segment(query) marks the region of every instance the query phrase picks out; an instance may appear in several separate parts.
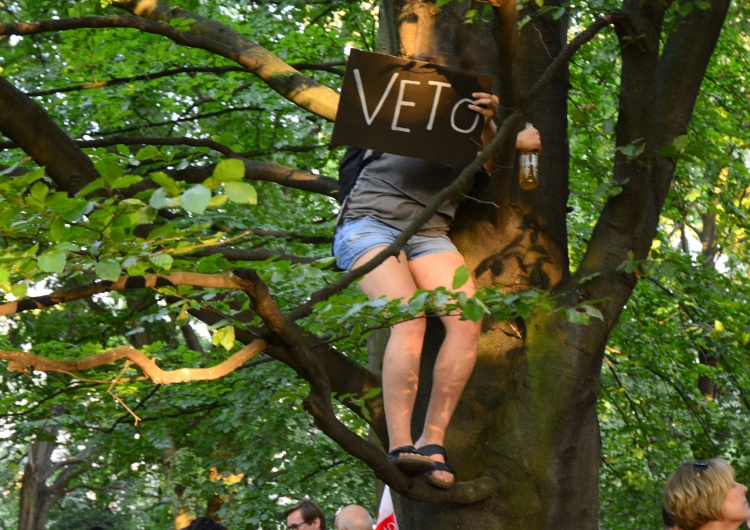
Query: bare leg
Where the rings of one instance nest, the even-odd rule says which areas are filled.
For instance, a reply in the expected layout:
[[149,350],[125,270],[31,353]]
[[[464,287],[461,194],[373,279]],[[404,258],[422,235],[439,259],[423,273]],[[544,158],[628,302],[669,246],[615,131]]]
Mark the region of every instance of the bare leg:
[[[461,395],[471,375],[476,361],[479,337],[481,332],[481,323],[467,320],[461,320],[459,315],[444,315],[440,317],[445,327],[446,335],[437,356],[433,374],[433,384],[423,431],[415,446],[420,447],[431,444],[443,445],[446,431]],[[463,256],[456,253],[437,253],[414,259],[409,264],[417,287],[424,289],[433,289],[440,286],[450,286],[457,268],[464,264]],[[471,296],[476,292],[472,279],[458,289]],[[432,476],[442,481],[449,481],[453,478],[450,473],[443,471],[434,471]],[[433,460],[444,461],[441,455],[432,455]]]
[[[413,445],[411,433],[411,421],[417,392],[420,360],[426,325],[423,318],[400,323],[391,327],[389,339],[385,349],[382,374],[384,406],[390,446],[389,451],[405,445]],[[360,281],[359,286],[371,300],[384,296],[389,300],[401,298],[407,301],[412,297],[417,288],[412,277],[405,255],[401,253],[398,260],[393,257],[389,258]],[[366,253],[353,264],[355,268],[367,262],[383,248],[376,248]]]

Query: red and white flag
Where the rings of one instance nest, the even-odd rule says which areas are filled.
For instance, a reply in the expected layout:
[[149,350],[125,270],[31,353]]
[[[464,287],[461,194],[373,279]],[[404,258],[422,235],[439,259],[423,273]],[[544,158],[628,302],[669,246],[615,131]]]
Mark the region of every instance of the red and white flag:
[[383,492],[378,511],[377,522],[375,530],[399,530],[394,511],[392,499],[389,487],[386,485]]

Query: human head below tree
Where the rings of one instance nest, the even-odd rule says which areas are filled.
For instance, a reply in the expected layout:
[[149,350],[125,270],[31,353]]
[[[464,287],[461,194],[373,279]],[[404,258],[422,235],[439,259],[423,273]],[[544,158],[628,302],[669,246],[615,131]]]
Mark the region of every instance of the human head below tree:
[[203,516],[195,519],[186,527],[182,530],[227,530],[224,526],[216,521],[210,517]]
[[671,474],[667,481],[664,494],[664,508],[680,530],[737,530],[750,516],[750,508],[746,499],[747,488],[736,481],[735,471],[727,461],[721,458],[714,458],[710,460],[684,463]]
[[287,508],[284,512],[286,520],[286,527],[292,530],[326,530],[326,523],[324,514],[318,504],[309,499],[304,499],[296,504]]

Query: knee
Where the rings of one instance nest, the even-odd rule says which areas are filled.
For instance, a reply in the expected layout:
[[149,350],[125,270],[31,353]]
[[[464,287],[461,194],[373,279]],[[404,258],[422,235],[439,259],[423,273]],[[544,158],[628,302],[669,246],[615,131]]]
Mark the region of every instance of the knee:
[[397,337],[403,339],[422,339],[426,332],[426,324],[424,318],[418,318],[402,322],[401,322],[391,327],[391,337]]
[[461,340],[469,345],[474,345],[478,344],[481,333],[482,322],[474,322],[470,320],[461,320],[456,318],[446,323],[446,335],[450,335]]

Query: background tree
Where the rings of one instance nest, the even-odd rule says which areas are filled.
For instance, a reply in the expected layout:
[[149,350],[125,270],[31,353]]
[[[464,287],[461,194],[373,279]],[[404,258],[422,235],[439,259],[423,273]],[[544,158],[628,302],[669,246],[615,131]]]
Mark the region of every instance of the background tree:
[[[484,291],[476,301],[451,300],[444,292],[420,295],[406,305],[370,303],[347,285],[354,277],[330,271],[329,247],[334,218],[336,152],[327,146],[347,44],[375,50],[373,4],[345,2],[267,2],[233,6],[188,0],[177,6],[142,1],[86,2],[62,10],[57,2],[15,2],[5,5],[3,79],[0,83],[0,130],[4,134],[0,286],[6,295],[3,381],[8,436],[30,448],[44,420],[60,425],[60,462],[84,448],[109,447],[92,468],[67,485],[71,504],[82,487],[134,529],[214,508],[234,526],[271,527],[281,505],[305,495],[315,496],[329,509],[373,495],[366,485],[368,468],[403,495],[398,519],[404,528],[548,528],[596,528],[599,460],[602,466],[602,527],[656,524],[660,480],[683,457],[725,454],[743,471],[736,411],[746,412],[739,351],[746,351],[747,259],[740,244],[745,236],[747,96],[738,80],[747,73],[746,7],[735,5],[701,96],[691,134],[687,127],[729,3],[725,1],[664,3],[628,1],[571,5],[556,3],[382,2],[378,49],[396,54],[424,53],[437,40],[466,64],[494,74],[507,116],[494,150],[499,170],[492,181],[474,183],[479,202],[465,201],[453,234]],[[420,480],[408,481],[364,438],[365,419],[384,442],[376,372],[365,370],[364,341],[370,332],[442,302],[459,304],[471,318],[486,318],[479,365],[449,432],[448,448],[461,480],[450,492],[437,492]],[[511,137],[525,117],[543,133],[542,184],[531,194],[515,186]],[[23,463],[22,451],[8,445],[6,459]],[[557,70],[532,89],[561,51]],[[69,406],[64,418],[52,413],[57,402]],[[597,395],[599,406],[604,445],[600,454]],[[157,383],[203,380],[155,387],[140,374]],[[95,366],[76,376],[84,360]],[[43,371],[19,377],[27,366]],[[126,484],[150,494],[136,497]]]

